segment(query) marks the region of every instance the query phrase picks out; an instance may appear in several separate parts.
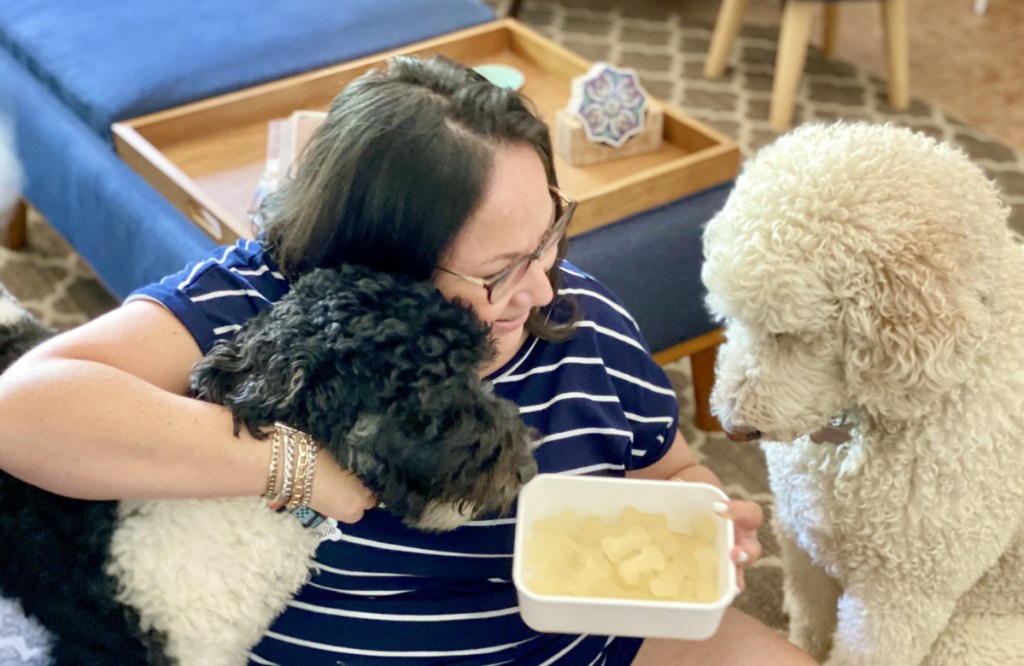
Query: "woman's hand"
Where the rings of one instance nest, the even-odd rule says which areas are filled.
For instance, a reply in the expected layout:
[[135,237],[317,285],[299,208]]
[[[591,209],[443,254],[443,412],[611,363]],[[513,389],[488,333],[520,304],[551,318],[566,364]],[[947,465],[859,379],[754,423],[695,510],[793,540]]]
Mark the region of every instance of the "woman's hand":
[[737,568],[737,583],[741,590],[745,588],[744,570],[752,565],[760,558],[762,551],[757,535],[757,531],[762,525],[764,521],[764,515],[761,506],[755,502],[739,500],[730,500],[721,504],[724,510],[716,512],[722,517],[733,521],[735,530],[735,545],[731,554],[732,559]]
[[352,472],[341,467],[330,454],[321,449],[317,456],[317,461],[310,504],[310,508],[319,513],[345,523],[354,523],[359,521],[366,511],[376,506],[378,502],[377,498],[358,480]]

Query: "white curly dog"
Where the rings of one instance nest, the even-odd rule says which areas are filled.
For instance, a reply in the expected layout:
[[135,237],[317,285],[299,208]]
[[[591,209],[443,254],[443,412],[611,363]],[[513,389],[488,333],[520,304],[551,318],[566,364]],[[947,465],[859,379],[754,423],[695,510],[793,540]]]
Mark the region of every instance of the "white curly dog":
[[884,125],[842,123],[801,127],[764,149],[746,164],[725,207],[706,227],[704,276],[710,310],[725,324],[727,341],[720,350],[712,406],[726,430],[738,440],[761,437],[777,511],[791,640],[829,666],[1010,666],[1024,664],[1024,255],[1007,230],[1008,208],[979,168],[958,150],[911,131]]

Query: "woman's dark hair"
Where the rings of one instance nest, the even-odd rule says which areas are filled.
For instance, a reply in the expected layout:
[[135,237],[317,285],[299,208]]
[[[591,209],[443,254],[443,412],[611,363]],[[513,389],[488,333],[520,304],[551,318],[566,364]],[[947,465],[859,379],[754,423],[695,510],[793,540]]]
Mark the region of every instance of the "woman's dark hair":
[[[283,273],[290,279],[316,268],[353,263],[422,280],[429,279],[472,213],[479,206],[492,171],[493,155],[498,147],[521,143],[530,145],[541,159],[550,185],[556,185],[549,130],[526,99],[515,92],[494,85],[469,68],[437,56],[426,60],[407,55],[389,59],[386,69],[372,70],[352,81],[333,101],[325,121],[315,132],[302,155],[293,177],[265,200],[260,212],[268,246]],[[533,312],[526,328],[537,337],[555,340],[568,338],[576,317],[571,302],[568,308],[556,298],[549,311],[569,314],[554,322],[545,313]],[[548,276],[557,295],[558,263]],[[561,261],[568,245],[563,238],[557,250]]]

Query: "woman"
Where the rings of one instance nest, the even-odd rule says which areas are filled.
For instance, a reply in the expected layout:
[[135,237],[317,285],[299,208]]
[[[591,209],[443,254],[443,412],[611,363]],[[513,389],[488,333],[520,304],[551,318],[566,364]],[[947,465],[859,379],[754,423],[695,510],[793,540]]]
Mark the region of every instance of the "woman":
[[[266,486],[270,444],[233,434],[228,410],[185,397],[190,367],[215,343],[286,292],[290,280],[313,268],[351,261],[433,282],[446,298],[463,300],[490,328],[497,355],[480,371],[500,395],[519,404],[524,420],[544,435],[536,454],[541,471],[719,482],[695,457],[678,432],[676,399],[662,371],[651,359],[632,318],[598,282],[562,261],[573,203],[557,188],[547,128],[519,95],[491,85],[468,69],[440,59],[396,58],[385,71],[369,72],[342,91],[309,146],[292,181],[265,203],[262,239],[222,248],[194,266],[132,295],[123,307],[36,349],[5,373],[0,384],[0,418],[5,424],[1,466],[16,476],[59,493],[85,498],[261,496]],[[340,522],[324,539],[317,555],[320,569],[252,651],[252,664],[501,664],[657,663],[738,664],[754,653],[758,664],[813,663],[772,631],[735,611],[728,611],[719,635],[701,644],[651,640],[637,658],[640,639],[536,634],[519,620],[510,574],[514,518],[492,517],[445,534],[414,533],[381,508],[358,481],[325,455],[317,464],[310,507]],[[728,507],[739,537],[734,560],[748,566],[761,554],[755,533],[763,518],[756,504],[734,501]]]

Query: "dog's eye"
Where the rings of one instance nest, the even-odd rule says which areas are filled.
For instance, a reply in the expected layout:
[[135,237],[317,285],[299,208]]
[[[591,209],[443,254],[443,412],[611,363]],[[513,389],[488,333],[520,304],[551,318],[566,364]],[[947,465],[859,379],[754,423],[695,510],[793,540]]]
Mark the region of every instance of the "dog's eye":
[[773,339],[777,344],[785,344],[791,342],[796,336],[790,333],[775,333],[771,335]]

